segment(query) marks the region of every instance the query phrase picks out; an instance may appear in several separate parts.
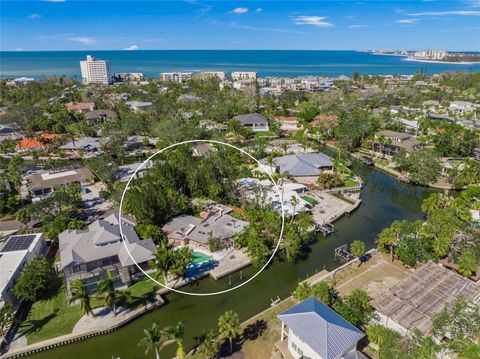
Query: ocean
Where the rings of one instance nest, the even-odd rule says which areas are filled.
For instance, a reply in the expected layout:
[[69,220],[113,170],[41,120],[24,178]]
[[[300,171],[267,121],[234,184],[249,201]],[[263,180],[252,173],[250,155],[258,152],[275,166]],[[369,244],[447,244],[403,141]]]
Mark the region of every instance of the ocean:
[[80,78],[79,61],[84,59],[87,54],[102,59],[111,60],[112,72],[141,72],[147,77],[158,77],[160,72],[177,71],[204,71],[208,70],[229,72],[236,71],[256,71],[260,77],[271,76],[295,77],[304,75],[327,76],[351,75],[355,72],[367,75],[412,74],[422,71],[428,75],[450,71],[459,71],[476,72],[480,71],[480,65],[415,62],[405,61],[405,57],[384,55],[353,51],[326,51],[238,50],[139,50],[137,51],[65,51],[43,52],[0,52],[0,78],[6,78],[26,76],[39,79],[54,75]]

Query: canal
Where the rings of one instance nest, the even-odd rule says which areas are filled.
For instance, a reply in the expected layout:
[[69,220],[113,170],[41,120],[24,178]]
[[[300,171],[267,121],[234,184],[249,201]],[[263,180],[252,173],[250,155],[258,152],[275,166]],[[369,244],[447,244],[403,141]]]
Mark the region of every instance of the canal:
[[[307,258],[295,264],[277,260],[251,282],[235,291],[222,295],[206,297],[196,297],[173,293],[166,296],[168,303],[157,311],[148,314],[115,332],[33,355],[32,358],[45,359],[59,358],[78,359],[110,359],[115,356],[126,359],[154,358],[154,353],[145,356],[143,347],[137,346],[144,329],[148,327],[156,320],[162,327],[181,321],[185,324],[185,348],[189,350],[195,343],[195,339],[205,330],[212,329],[216,330],[217,317],[227,310],[237,311],[242,321],[269,307],[271,299],[278,296],[284,298],[291,294],[299,281],[323,269],[331,270],[340,264],[334,261],[334,249],[343,244],[348,244],[357,239],[364,241],[369,249],[375,246],[375,238],[382,229],[397,219],[419,219],[422,215],[420,209],[421,202],[429,193],[428,189],[403,183],[388,175],[354,161],[354,171],[362,177],[365,186],[362,192],[362,205],[349,216],[344,217],[335,223],[336,230],[335,234],[326,238],[320,238],[313,244]],[[215,291],[237,284],[240,279],[240,273],[235,273],[231,278],[227,277],[219,281],[204,279],[197,284],[184,289],[193,292]],[[254,274],[254,268],[248,268],[242,271],[243,280]],[[163,353],[168,358],[174,355],[174,344]]]

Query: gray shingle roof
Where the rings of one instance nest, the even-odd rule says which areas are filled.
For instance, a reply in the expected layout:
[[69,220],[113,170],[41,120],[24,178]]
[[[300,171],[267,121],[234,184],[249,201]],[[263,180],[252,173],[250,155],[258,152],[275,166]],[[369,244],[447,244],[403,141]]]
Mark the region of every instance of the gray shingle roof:
[[277,317],[284,323],[302,340],[307,344],[324,359],[333,359],[338,357],[343,354],[365,336],[362,332],[329,307],[314,297],[310,297],[302,302],[290,308]]
[[98,150],[103,142],[101,138],[91,137],[83,137],[83,138],[73,141],[69,142],[64,145],[59,147],[61,149],[68,149],[75,150],[79,149],[90,150]]
[[[86,230],[66,230],[59,235],[59,242],[61,263],[62,268],[72,265],[84,263],[112,256],[117,255],[123,267],[134,264],[127,252],[121,238],[120,234],[118,214],[112,214],[103,220],[98,220],[90,224]],[[133,256],[138,263],[142,263],[154,258],[152,252],[156,249],[152,239],[140,240],[134,228],[134,224],[123,217],[122,228],[125,242]]]
[[[274,165],[279,167],[280,174],[287,173],[293,176],[318,176],[324,168],[329,168],[333,166],[331,159],[326,155],[322,153],[305,153],[301,154],[295,154],[274,158],[273,161]],[[266,158],[259,161],[263,164],[268,164],[268,160]]]
[[268,120],[262,115],[258,113],[250,113],[252,114],[247,114],[235,116],[234,117],[233,119],[240,122],[243,125],[261,124],[268,125]]
[[239,233],[243,232],[249,223],[235,218],[227,214],[224,214],[224,211],[211,212],[207,218],[203,219],[187,215],[177,216],[164,225],[162,229],[170,238],[185,240],[184,239],[192,240],[198,243],[204,244],[208,244],[209,235],[211,232],[213,237],[221,240],[224,239],[228,239]]

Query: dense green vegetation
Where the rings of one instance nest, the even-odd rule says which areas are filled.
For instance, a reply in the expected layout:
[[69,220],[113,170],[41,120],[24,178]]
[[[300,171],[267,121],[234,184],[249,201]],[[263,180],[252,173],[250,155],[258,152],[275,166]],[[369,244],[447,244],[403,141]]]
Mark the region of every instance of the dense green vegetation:
[[366,291],[362,289],[355,289],[348,295],[342,297],[337,294],[334,288],[324,281],[322,281],[312,286],[305,281],[299,284],[293,294],[294,298],[300,301],[308,298],[314,296],[325,304],[330,306],[344,318],[354,325],[360,328],[366,327],[375,316],[373,307],[369,304],[371,299]]
[[396,255],[406,266],[414,267],[419,262],[425,262],[429,260],[437,261],[442,258],[460,265],[459,272],[465,275],[470,275],[476,271],[478,261],[480,257],[480,243],[474,224],[471,220],[470,209],[479,209],[480,201],[480,187],[472,187],[463,191],[457,196],[452,196],[448,194],[434,193],[424,200],[422,207],[427,216],[426,221],[419,220],[412,222],[406,220],[394,222],[380,233],[377,240],[378,248],[383,251],[389,251],[392,255]]
[[30,302],[34,302],[40,299],[46,295],[52,287],[54,287],[58,284],[50,262],[42,257],[36,257],[27,263],[14,287],[13,292],[18,299]]

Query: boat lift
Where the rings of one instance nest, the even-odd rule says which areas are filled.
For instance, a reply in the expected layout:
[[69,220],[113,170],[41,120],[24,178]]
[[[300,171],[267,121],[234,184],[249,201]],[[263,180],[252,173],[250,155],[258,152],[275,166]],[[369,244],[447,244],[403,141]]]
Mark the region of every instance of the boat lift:
[[342,246],[335,248],[335,255],[334,260],[336,261],[345,262],[345,263],[350,261],[356,258],[352,253],[348,252],[347,248],[347,244],[342,245]]

